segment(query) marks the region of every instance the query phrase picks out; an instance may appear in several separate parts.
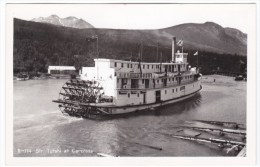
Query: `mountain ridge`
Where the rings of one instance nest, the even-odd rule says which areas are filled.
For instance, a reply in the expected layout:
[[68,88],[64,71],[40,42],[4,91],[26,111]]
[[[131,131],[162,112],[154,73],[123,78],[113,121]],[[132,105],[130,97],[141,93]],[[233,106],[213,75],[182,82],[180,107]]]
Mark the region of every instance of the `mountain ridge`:
[[[157,52],[157,44],[163,62],[171,61],[171,45],[172,37],[176,36],[178,40],[184,40],[183,51],[188,53],[188,61],[192,66],[196,65],[196,60],[193,54],[197,51],[199,51],[200,64],[204,72],[209,72],[220,68],[229,71],[239,71],[239,66],[240,60],[247,62],[246,56],[247,44],[243,42],[247,37],[236,30],[232,29],[224,30],[226,29],[216,26],[204,25],[205,23],[196,25],[192,24],[180,25],[163,29],[147,30],[106,29],[92,28],[79,29],[61,26],[18,19],[14,19],[14,50],[13,54],[14,62],[14,71],[20,71],[24,70],[29,71],[45,71],[49,65],[72,65],[78,67],[94,65],[93,59],[97,57],[96,51],[97,43],[96,41],[89,43],[86,38],[98,35],[99,53],[99,58],[127,60],[137,61],[142,47],[142,57],[144,62],[160,62]],[[178,45],[177,50],[183,50]]]
[[94,26],[82,19],[80,18],[79,20],[77,17],[73,16],[69,16],[64,18],[60,18],[59,16],[55,15],[51,15],[48,17],[40,17],[32,19],[31,21],[45,23],[47,23],[60,26],[75,28],[83,29],[86,28],[94,28]]

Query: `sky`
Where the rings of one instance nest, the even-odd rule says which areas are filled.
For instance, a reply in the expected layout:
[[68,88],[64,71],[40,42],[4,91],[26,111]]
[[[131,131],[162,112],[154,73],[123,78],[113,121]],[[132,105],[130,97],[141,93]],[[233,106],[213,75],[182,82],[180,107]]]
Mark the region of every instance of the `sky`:
[[252,10],[253,6],[249,4],[7,4],[7,10],[11,9],[12,16],[20,19],[29,20],[39,17],[47,17],[53,14],[55,14],[62,18],[72,16],[83,19],[97,28],[129,29],[156,29],[168,27],[185,23],[204,23],[208,21],[217,23],[223,27],[229,27],[238,29],[247,34],[249,30],[248,24],[249,25],[250,10]]

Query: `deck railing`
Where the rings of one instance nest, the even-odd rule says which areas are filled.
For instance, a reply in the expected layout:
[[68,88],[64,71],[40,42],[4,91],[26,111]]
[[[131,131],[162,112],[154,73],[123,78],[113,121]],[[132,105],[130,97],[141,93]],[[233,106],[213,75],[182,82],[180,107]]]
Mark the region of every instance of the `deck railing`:
[[[153,73],[137,73],[121,72],[115,72],[115,76],[117,76],[117,78],[153,78],[168,77],[180,74],[177,72],[174,73],[170,72],[166,73],[168,74],[164,73],[159,74]],[[184,71],[180,73],[185,74],[190,74],[193,72],[187,71],[184,72]]]
[[195,82],[193,79],[192,80],[182,81],[181,80],[181,84],[179,84],[175,81],[176,82],[166,83],[168,84],[160,83],[156,83],[154,84],[153,82],[148,85],[142,84],[135,85],[134,87],[129,84],[121,86],[122,87],[117,87],[118,90],[137,90],[150,89],[154,89],[165,88],[174,87],[180,85],[185,85]]

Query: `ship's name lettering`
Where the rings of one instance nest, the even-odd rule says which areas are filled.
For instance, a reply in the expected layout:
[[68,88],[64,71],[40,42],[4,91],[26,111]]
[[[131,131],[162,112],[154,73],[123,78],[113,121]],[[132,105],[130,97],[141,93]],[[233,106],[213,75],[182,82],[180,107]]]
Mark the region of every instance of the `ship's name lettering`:
[[88,153],[93,153],[93,151],[89,149],[73,149],[71,150],[73,154],[77,154]]

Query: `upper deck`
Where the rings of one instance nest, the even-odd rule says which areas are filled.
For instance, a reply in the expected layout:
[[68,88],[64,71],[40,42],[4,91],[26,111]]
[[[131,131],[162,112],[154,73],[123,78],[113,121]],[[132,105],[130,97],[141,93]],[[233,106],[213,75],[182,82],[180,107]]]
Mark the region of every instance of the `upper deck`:
[[139,73],[145,74],[149,73],[168,72],[183,72],[188,70],[188,63],[184,62],[182,63],[164,62],[160,63],[140,62],[125,61],[121,60],[107,59],[94,59],[95,63],[95,67],[100,68],[110,68],[114,69],[116,73],[136,73],[141,74]]

